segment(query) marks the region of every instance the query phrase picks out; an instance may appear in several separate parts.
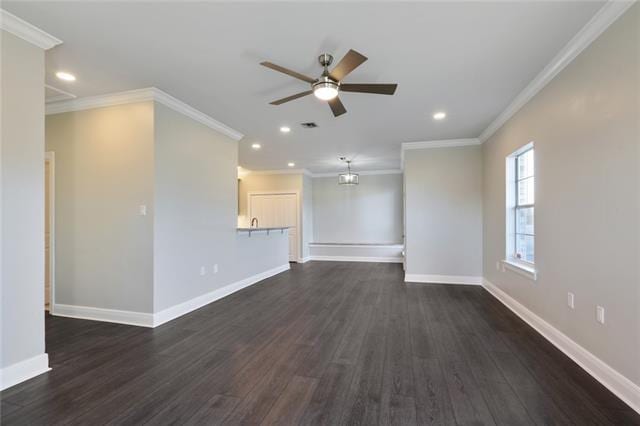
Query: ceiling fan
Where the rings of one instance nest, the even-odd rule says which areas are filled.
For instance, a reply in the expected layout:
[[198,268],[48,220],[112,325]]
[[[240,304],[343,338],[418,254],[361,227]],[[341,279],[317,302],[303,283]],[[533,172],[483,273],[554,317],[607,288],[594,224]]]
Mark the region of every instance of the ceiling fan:
[[338,97],[338,92],[351,92],[393,95],[398,84],[355,84],[343,83],[342,80],[355,69],[369,58],[353,50],[349,50],[332,71],[327,70],[333,61],[333,56],[326,53],[320,55],[318,59],[320,64],[324,69],[321,76],[315,79],[267,61],[259,63],[266,67],[306,82],[311,85],[311,89],[271,102],[272,105],[278,105],[309,95],[313,93],[318,99],[327,101],[335,117],[346,113],[346,109]]

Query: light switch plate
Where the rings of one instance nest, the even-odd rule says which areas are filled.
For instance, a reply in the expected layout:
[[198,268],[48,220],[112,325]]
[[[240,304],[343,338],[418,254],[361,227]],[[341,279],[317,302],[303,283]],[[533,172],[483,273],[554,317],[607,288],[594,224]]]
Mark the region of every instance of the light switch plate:
[[568,291],[567,301],[567,305],[572,309],[576,308],[575,307],[575,297],[573,293],[569,292]]
[[605,322],[605,311],[604,307],[600,306],[597,306],[596,309],[596,319],[600,324],[604,324]]
[[139,208],[139,215],[144,216],[148,215],[147,214],[147,206],[145,205],[140,205]]
[[213,268],[213,272],[216,273],[218,273],[218,264],[214,264]]
[[206,274],[206,268],[203,266],[201,266],[200,271],[200,275],[203,276]]

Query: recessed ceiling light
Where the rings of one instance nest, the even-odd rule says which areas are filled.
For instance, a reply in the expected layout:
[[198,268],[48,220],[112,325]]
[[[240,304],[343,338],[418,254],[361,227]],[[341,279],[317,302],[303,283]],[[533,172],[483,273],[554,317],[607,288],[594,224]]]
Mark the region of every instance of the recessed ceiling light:
[[60,71],[56,73],[56,77],[62,80],[67,81],[75,81],[76,79],[76,77],[72,74],[66,72]]
[[282,126],[281,128],[280,126],[280,131],[284,133],[287,133],[291,131],[290,127],[286,126]]
[[446,117],[446,113],[444,112],[437,112],[433,114],[433,118],[436,120],[441,120],[445,118]]
[[255,143],[250,146],[255,150],[257,150],[261,148],[261,145],[259,143]]
[[294,167],[295,165],[295,163],[291,162],[289,162],[288,165],[288,167]]

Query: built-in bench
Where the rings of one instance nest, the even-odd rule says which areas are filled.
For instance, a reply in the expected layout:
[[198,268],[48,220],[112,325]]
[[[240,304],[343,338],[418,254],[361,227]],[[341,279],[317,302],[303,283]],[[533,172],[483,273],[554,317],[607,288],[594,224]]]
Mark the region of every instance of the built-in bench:
[[403,263],[403,255],[404,245],[401,243],[359,243],[315,242],[309,244],[310,258],[304,260],[347,261],[376,262],[399,263]]

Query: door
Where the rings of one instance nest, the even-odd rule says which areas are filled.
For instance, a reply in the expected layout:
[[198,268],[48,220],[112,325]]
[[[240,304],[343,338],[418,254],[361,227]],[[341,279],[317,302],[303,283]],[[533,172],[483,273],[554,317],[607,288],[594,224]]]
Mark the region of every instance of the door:
[[258,218],[258,227],[289,227],[289,261],[298,261],[298,249],[299,245],[298,236],[298,205],[297,194],[293,193],[280,193],[276,194],[250,194],[249,199],[249,218]]

